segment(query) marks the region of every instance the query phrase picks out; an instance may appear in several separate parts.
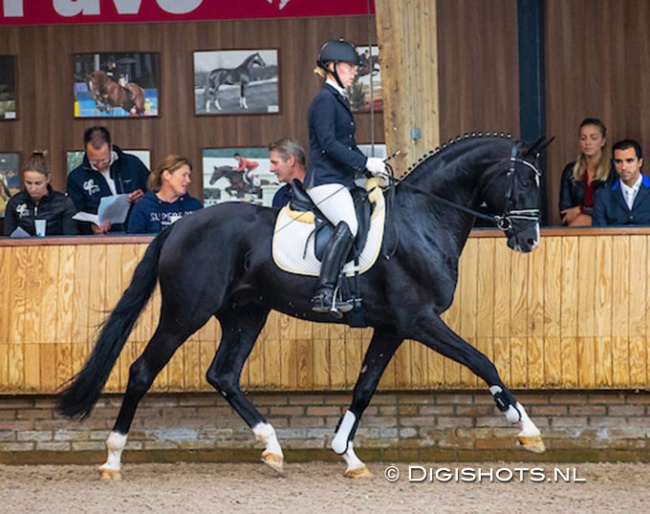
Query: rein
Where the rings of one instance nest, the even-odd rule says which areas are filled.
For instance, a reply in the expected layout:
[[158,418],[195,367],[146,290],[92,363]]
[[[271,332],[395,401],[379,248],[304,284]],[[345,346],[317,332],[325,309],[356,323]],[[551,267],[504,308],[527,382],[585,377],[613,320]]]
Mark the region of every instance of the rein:
[[[535,222],[539,221],[539,209],[534,209],[508,210],[507,207],[510,201],[515,172],[516,172],[515,165],[517,163],[526,165],[534,171],[537,177],[541,177],[541,172],[534,165],[523,159],[516,156],[517,149],[513,146],[509,167],[505,170],[510,180],[508,191],[506,197],[506,209],[502,215],[487,215],[470,208],[460,205],[395,177],[393,168],[387,162],[386,165],[390,172],[388,176],[389,180],[395,184],[401,184],[429,197],[442,204],[461,211],[494,224],[499,229],[505,232],[512,228],[512,220],[521,220]],[[501,174],[499,173],[487,184],[486,189],[490,187],[494,181]],[[387,160],[397,155],[393,154]],[[390,190],[394,190],[394,185]]]

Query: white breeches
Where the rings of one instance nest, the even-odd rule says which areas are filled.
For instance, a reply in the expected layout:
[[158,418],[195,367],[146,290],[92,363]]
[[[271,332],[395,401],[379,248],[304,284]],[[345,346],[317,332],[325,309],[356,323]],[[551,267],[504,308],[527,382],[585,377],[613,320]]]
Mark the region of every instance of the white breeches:
[[308,194],[325,217],[335,226],[342,221],[346,222],[353,236],[356,237],[358,226],[356,214],[352,197],[349,190],[344,186],[340,184],[324,184],[307,190]]

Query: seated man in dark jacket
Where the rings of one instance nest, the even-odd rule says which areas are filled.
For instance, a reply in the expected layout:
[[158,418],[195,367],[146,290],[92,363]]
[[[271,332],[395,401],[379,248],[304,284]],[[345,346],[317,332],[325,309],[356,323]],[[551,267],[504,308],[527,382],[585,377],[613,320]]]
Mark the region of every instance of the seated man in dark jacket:
[[613,147],[613,161],[616,172],[620,178],[610,187],[600,189],[596,195],[593,214],[593,226],[620,225],[650,225],[650,179],[640,172],[643,165],[642,151],[639,143],[633,140],[627,139],[618,142]]
[[[125,193],[129,195],[129,201],[133,203],[141,198],[146,190],[149,171],[143,163],[136,157],[125,153],[119,148],[112,144],[110,133],[105,127],[97,126],[86,130],[84,134],[84,146],[85,152],[83,163],[69,174],[67,181],[67,192],[79,211],[96,215],[102,197]],[[105,222],[102,226],[89,222],[80,222],[80,230],[82,234],[101,234],[110,231],[124,231],[123,225],[111,226],[109,222]]]

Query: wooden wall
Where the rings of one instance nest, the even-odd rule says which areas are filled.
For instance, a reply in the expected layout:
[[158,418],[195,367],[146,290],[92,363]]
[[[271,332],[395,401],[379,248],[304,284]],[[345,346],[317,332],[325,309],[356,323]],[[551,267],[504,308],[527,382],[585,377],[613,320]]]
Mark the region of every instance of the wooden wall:
[[[543,231],[542,248],[526,256],[509,250],[502,235],[496,231],[474,231],[461,258],[460,279],[453,305],[443,317],[454,330],[493,360],[508,386],[525,389],[621,389],[650,387],[650,229],[629,229],[619,232],[596,229]],[[40,246],[34,241],[0,242],[0,286],[4,298],[0,306],[0,394],[50,393],[79,370],[92,346],[98,324],[118,300],[149,240],[144,238],[53,239]],[[272,313],[244,370],[242,382],[248,390],[349,391],[354,384],[372,331],[329,324],[313,324]],[[484,385],[469,371],[414,342],[405,342],[389,366],[380,385],[383,390],[473,389]],[[204,377],[221,335],[214,319],[187,341],[155,382],[155,391],[210,391]],[[125,390],[130,363],[138,356],[155,329],[160,298],[157,292],[136,326],[107,385],[106,391],[119,392]]]
[[[545,24],[547,134],[556,136],[556,140],[550,148],[548,156],[548,191],[550,222],[558,225],[560,221],[558,209],[560,176],[564,166],[578,156],[578,126],[585,117],[598,117],[607,125],[609,146],[621,139],[628,137],[638,140],[646,152],[650,152],[650,41],[647,24],[650,19],[650,3],[644,0],[545,0],[546,17]],[[648,174],[647,163],[644,172]]]
[[[244,147],[262,147],[281,137],[296,137],[308,149],[307,110],[310,101],[322,84],[312,72],[319,48],[328,39],[344,36],[361,44],[376,43],[374,24],[364,17],[321,18],[178,23],[81,25],[18,27],[0,27],[0,53],[17,56],[18,86],[18,121],[0,121],[0,152],[20,152],[23,160],[35,149],[50,149],[54,188],[65,190],[65,152],[83,149],[83,131],[92,124],[104,124],[111,130],[115,144],[121,147],[151,149],[153,164],[169,153],[180,153],[188,156],[200,171],[201,148]],[[159,105],[160,117],[140,119],[73,118],[73,54],[89,52],[159,52],[161,76]],[[201,50],[264,49],[279,49],[280,85],[280,114],[194,116],[193,69],[192,52]],[[371,114],[358,113],[358,143],[371,143]],[[383,142],[383,118],[380,114],[374,116],[375,142]],[[190,187],[191,194],[202,198],[202,179],[197,171]]]

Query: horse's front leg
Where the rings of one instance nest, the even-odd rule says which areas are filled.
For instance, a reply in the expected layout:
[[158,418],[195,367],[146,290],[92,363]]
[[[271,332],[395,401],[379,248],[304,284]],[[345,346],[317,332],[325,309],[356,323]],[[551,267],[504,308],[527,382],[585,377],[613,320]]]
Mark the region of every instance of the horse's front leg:
[[523,448],[533,452],[540,453],[545,450],[540,431],[528,416],[525,409],[514,397],[502,381],[495,366],[486,356],[455,333],[445,324],[439,316],[427,314],[416,321],[413,325],[413,331],[409,334],[411,338],[419,341],[441,354],[465,366],[486,382],[497,406],[504,413],[507,420],[512,423],[520,422],[521,431],[518,435],[518,440]]
[[246,101],[245,92],[245,84],[242,82],[240,86],[240,99],[239,103],[240,107],[244,109],[248,109],[248,106]]
[[262,454],[262,461],[278,472],[283,472],[283,452],[277,439],[273,426],[264,419],[240,388],[240,377],[245,362],[253,348],[257,338],[265,323],[269,312],[269,308],[253,305],[247,305],[246,307],[224,311],[217,313],[222,329],[222,338],[214,359],[206,375],[208,382],[216,388],[234,409],[252,429],[256,439],[264,444],[264,450]]
[[354,388],[352,402],[349,408],[339,422],[335,436],[331,443],[331,447],[337,454],[342,455],[347,465],[345,476],[351,478],[373,477],[367,467],[356,455],[353,448],[353,439],[363,413],[369,404],[375,392],[380,379],[387,365],[402,341],[393,327],[382,327],[376,329],[366,352],[360,373]]

